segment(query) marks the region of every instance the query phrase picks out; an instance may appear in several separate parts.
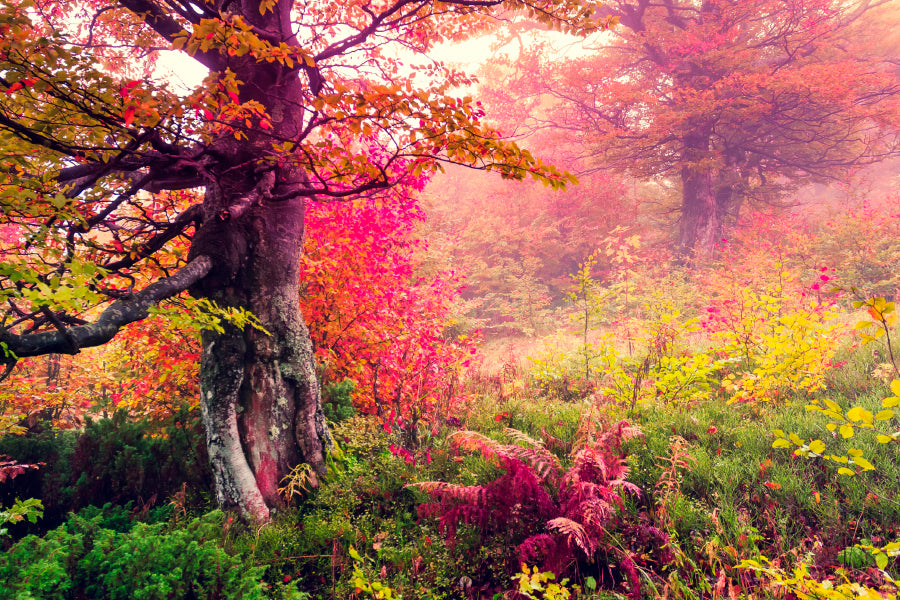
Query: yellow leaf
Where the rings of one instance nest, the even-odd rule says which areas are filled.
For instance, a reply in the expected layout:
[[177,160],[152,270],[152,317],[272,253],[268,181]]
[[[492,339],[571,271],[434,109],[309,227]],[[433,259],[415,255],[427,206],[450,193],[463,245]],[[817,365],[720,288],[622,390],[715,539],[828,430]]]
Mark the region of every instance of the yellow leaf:
[[773,442],[772,447],[775,448],[788,448],[791,446],[790,442],[786,439],[778,439]]
[[826,447],[824,443],[820,440],[815,440],[810,442],[808,447],[810,452],[817,453],[815,454],[820,454],[824,451]]
[[876,438],[878,442],[883,444],[892,442],[893,440],[894,439],[890,436],[881,434],[877,434]]
[[842,467],[838,469],[838,473],[844,475],[850,476],[854,476],[855,472],[852,470],[846,467]]
[[900,380],[895,379],[891,382],[890,387],[890,388],[892,392],[895,396],[900,396]]
[[864,471],[868,471],[875,470],[875,467],[866,459],[861,457],[857,457],[854,459],[854,463],[861,467]]
[[854,430],[853,425],[845,424],[840,427],[840,433],[842,437],[846,439],[850,438],[854,436]]
[[891,419],[894,415],[894,411],[888,410],[882,410],[876,414],[874,418],[879,421],[883,421]]
[[849,420],[862,422],[865,423],[872,423],[872,413],[869,411],[858,406],[856,406],[847,411],[846,415]]
[[825,399],[824,401],[827,407],[831,410],[837,413],[841,413],[842,411],[840,406],[835,402],[828,399]]

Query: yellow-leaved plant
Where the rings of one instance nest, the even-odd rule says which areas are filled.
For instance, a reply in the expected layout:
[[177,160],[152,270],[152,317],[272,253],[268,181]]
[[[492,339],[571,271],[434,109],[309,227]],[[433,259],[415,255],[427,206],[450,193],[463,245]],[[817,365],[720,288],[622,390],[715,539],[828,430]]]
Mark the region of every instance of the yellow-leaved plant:
[[785,289],[794,281],[794,276],[785,271],[779,284],[763,291],[741,289],[710,316],[715,322],[715,331],[710,335],[721,343],[720,350],[728,354],[733,370],[723,378],[722,386],[730,395],[729,402],[776,401],[788,393],[804,392],[810,393],[823,389],[826,372],[834,366],[832,360],[837,346],[836,341],[840,334],[839,327],[834,319],[836,312],[832,307],[807,297],[789,298]]
[[[807,412],[817,412],[827,416],[832,420],[825,425],[829,431],[839,433],[842,439],[852,439],[858,430],[873,430],[879,443],[883,444],[900,443],[900,429],[897,425],[894,407],[900,405],[900,380],[894,379],[890,386],[893,395],[883,399],[880,412],[874,413],[857,405],[844,411],[837,403],[827,399],[816,401],[806,406]],[[838,473],[849,476],[853,476],[860,472],[875,470],[875,466],[863,455],[862,450],[850,447],[845,454],[828,454],[826,444],[820,439],[804,440],[794,433],[787,433],[781,430],[774,430],[776,439],[773,443],[773,448],[793,448],[796,455],[808,458],[822,458],[839,464]]]

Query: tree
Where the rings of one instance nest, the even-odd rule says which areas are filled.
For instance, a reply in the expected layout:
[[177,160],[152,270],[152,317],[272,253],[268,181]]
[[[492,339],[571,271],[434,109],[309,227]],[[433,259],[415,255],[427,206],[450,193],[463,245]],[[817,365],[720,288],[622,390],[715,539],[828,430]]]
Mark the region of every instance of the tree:
[[680,222],[676,246],[683,257],[709,254],[747,200],[777,203],[800,184],[845,177],[858,168],[898,154],[900,125],[900,75],[897,68],[896,3],[887,1],[777,0],[617,0],[604,4],[602,14],[619,18],[612,37],[603,38],[588,56],[560,63],[534,52],[520,64],[520,79],[532,91],[536,127],[551,126],[576,140],[603,166],[622,169],[639,178],[655,178],[680,185]]
[[[575,31],[594,26],[586,16],[593,10],[572,0],[532,3],[528,0],[397,0],[361,3],[279,0],[204,1],[160,0],[1,0],[0,11],[0,146],[2,154],[0,194],[5,238],[0,290],[9,309],[0,335],[9,368],[20,358],[50,353],[71,353],[108,342],[127,323],[143,319],[154,305],[189,288],[196,308],[231,315],[230,324],[203,331],[200,377],[201,405],[220,504],[261,520],[280,502],[277,490],[281,478],[301,461],[322,473],[329,436],[321,410],[313,350],[297,301],[305,207],[309,199],[338,201],[389,188],[434,169],[436,159],[465,164],[517,179],[530,175],[557,187],[567,178],[481,123],[482,111],[471,99],[448,96],[453,85],[469,81],[464,74],[427,60],[414,69],[404,65],[394,47],[419,57],[437,42],[484,28],[489,9],[525,10],[555,27]],[[186,96],[173,92],[155,67],[160,50],[173,49],[209,70],[209,77]],[[187,257],[170,252],[168,242],[190,235]],[[184,190],[202,189],[200,202]]]

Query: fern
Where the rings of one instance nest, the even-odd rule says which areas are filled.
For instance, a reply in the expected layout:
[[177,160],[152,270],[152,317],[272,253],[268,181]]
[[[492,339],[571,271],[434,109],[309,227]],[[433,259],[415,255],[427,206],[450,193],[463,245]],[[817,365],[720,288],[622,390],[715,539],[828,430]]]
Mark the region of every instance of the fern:
[[582,550],[586,556],[591,556],[594,554],[596,541],[589,536],[585,527],[576,521],[563,517],[557,517],[546,522],[548,529],[558,531],[570,545],[576,546]]
[[[423,482],[409,485],[429,495],[432,501],[419,505],[419,519],[437,519],[440,530],[447,535],[448,545],[454,547],[459,526],[471,526],[481,537],[504,536],[507,544],[518,540],[516,560],[508,566],[517,571],[520,562],[539,565],[561,577],[576,569],[598,568],[601,559],[618,565],[626,575],[633,598],[640,592],[632,555],[656,553],[661,564],[667,564],[667,536],[653,527],[631,527],[622,518],[625,494],[640,495],[640,488],[627,481],[628,471],[621,449],[625,440],[641,435],[640,430],[624,421],[608,427],[599,427],[583,437],[572,455],[573,466],[566,470],[544,443],[516,430],[508,429],[504,432],[515,443],[505,444],[475,432],[464,431],[454,434],[452,442],[457,451],[476,452],[505,471],[499,478],[483,486],[459,486],[442,482]],[[623,533],[636,539],[622,545]]]
[[409,484],[407,487],[413,487],[427,493],[436,499],[443,501],[448,501],[477,506],[484,506],[486,493],[486,489],[482,486],[463,486],[442,482],[432,481]]

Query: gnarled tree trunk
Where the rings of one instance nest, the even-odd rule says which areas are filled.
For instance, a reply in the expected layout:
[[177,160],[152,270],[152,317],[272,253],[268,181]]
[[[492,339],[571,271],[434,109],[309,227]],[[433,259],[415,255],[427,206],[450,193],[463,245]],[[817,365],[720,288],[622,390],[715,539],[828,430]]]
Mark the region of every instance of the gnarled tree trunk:
[[215,268],[193,293],[214,299],[219,305],[244,308],[256,315],[268,333],[249,327],[242,331],[228,325],[224,333],[205,331],[202,338],[201,378],[202,412],[208,439],[208,449],[215,476],[218,501],[223,507],[236,509],[259,520],[268,519],[270,508],[282,505],[277,489],[282,478],[301,462],[309,463],[318,474],[324,471],[324,454],[330,439],[321,407],[312,343],[299,307],[299,264],[302,248],[305,202],[300,198],[267,202],[274,188],[272,177],[264,177],[249,191],[245,180],[223,181],[207,190],[204,206],[205,221],[195,236],[191,254],[213,255]]

